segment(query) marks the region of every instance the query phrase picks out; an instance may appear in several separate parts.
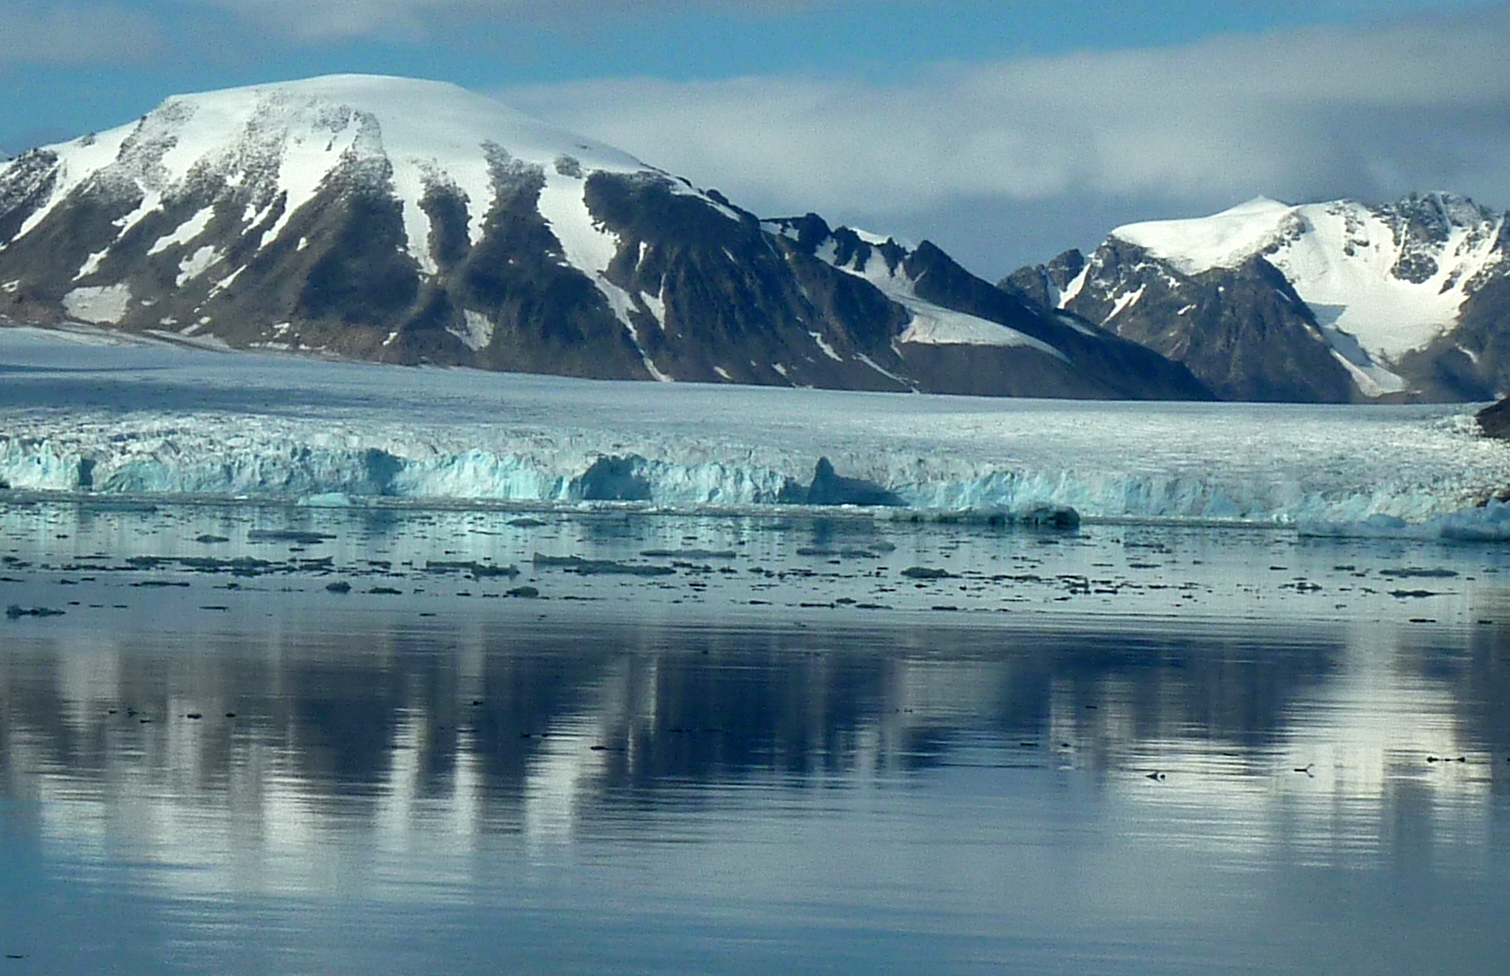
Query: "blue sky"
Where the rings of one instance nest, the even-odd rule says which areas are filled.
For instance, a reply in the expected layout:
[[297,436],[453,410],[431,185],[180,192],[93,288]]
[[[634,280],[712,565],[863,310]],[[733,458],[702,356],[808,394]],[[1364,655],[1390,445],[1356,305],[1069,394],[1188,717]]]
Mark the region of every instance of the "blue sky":
[[1068,3],[1041,0],[495,0],[6,0],[0,11],[0,146],[10,151],[127,122],[172,93],[344,71],[401,74],[455,81],[615,144],[767,213],[807,211],[915,240],[934,238],[981,274],[996,275],[1070,245],[1093,246],[1112,226],[1127,220],[1208,212],[1261,193],[1286,199],[1347,195],[1378,199],[1410,189],[1455,189],[1510,208],[1510,107],[1499,56],[1510,39],[1510,5],[1466,0],[1177,0]]

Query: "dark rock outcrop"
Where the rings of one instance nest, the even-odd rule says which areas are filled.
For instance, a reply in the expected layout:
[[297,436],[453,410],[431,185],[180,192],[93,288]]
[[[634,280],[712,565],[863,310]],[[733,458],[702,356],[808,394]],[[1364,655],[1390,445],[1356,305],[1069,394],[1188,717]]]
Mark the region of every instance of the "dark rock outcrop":
[[1079,249],[1070,249],[1057,256],[1047,264],[1020,269],[998,283],[999,288],[1045,308],[1057,308],[1062,305],[1067,291],[1086,268],[1086,257]]
[[1037,356],[1036,371],[1029,372],[1024,360],[1032,346],[968,346],[961,344],[903,344],[905,359],[926,366],[930,374],[949,377],[937,392],[979,394],[989,375],[1025,375],[1012,395],[1109,399],[1160,399],[1211,400],[1210,387],[1188,370],[1161,354],[1093,326],[1075,314],[1052,312],[971,275],[936,246],[925,242],[906,258],[903,268],[921,299],[1007,326],[1058,351],[1059,356]]
[[1497,439],[1510,440],[1510,398],[1506,398],[1480,411],[1476,416],[1476,420],[1481,430],[1485,436]]
[[1312,313],[1281,274],[1261,256],[1252,257],[1235,269],[1217,269],[1189,277],[1162,267],[1157,274],[1148,274],[1149,256],[1134,245],[1117,241],[1108,245],[1097,273],[1103,277],[1070,307],[1121,335],[1185,365],[1222,399],[1254,401],[1349,402],[1354,396],[1353,384],[1345,368],[1333,356]]

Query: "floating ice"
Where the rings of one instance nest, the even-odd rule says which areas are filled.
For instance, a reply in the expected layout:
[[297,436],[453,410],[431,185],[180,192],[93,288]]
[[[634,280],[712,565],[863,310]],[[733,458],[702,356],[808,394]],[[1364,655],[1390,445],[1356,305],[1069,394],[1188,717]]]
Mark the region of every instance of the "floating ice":
[[1415,524],[1387,515],[1375,515],[1358,522],[1303,522],[1298,528],[1302,536],[1341,538],[1407,538],[1456,542],[1497,542],[1510,541],[1510,503],[1491,499],[1487,504],[1458,510]]

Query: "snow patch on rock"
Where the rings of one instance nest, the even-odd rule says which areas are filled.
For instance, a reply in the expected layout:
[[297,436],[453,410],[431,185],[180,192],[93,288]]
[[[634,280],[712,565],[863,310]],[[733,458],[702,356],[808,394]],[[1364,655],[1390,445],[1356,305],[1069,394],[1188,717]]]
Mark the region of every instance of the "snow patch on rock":
[[96,272],[109,252],[109,247],[89,256],[79,270],[74,279],[76,281],[88,277]]
[[820,332],[813,331],[809,333],[825,356],[837,362],[843,362],[843,359],[825,339]]
[[898,342],[931,345],[963,345],[1031,348],[1068,363],[1069,359],[1060,351],[1047,343],[1005,326],[959,312],[921,303],[908,309],[915,316],[899,338]]
[[903,378],[881,366],[868,356],[862,353],[857,353],[854,358],[881,375],[905,387],[912,388],[912,384]]
[[1183,274],[1194,275],[1217,268],[1232,268],[1279,240],[1286,226],[1296,216],[1297,208],[1265,197],[1257,198],[1210,217],[1131,224],[1113,230],[1112,236],[1149,251],[1152,255],[1168,262]]
[[123,319],[131,301],[130,287],[126,283],[107,286],[75,288],[63,297],[63,305],[68,314],[74,318],[87,323],[116,325]]
[[641,293],[641,299],[655,318],[663,332],[666,327],[666,309],[662,294],[652,295]]
[[217,249],[212,246],[207,245],[186,256],[180,263],[176,283],[179,288],[184,287],[187,283],[203,274],[215,263],[221,258]]
[[567,263],[591,276],[603,275],[616,255],[620,244],[619,237],[594,220],[585,201],[585,183],[582,179],[550,172],[540,195],[539,210],[562,245]]
[[447,330],[462,341],[467,347],[475,352],[485,348],[491,343],[495,327],[494,322],[487,316],[471,310],[463,312],[464,326],[460,328],[452,327]]
[[189,243],[205,231],[214,215],[214,208],[206,207],[187,220],[173,231],[158,239],[148,251],[148,255],[156,255],[171,247]]
[[1103,325],[1112,321],[1128,309],[1137,304],[1143,297],[1146,292],[1147,285],[1143,285],[1135,290],[1118,297],[1113,306],[1112,310],[1106,318]]
[[[1068,358],[1054,346],[1012,328],[966,313],[944,308],[921,298],[900,264],[893,270],[879,253],[859,254],[848,264],[838,263],[838,243],[831,238],[817,248],[816,255],[820,259],[848,273],[867,280],[891,300],[911,312],[912,320],[897,341],[904,343],[939,345],[972,345],[1032,348],[1068,363]],[[860,357],[866,364],[892,378],[897,378],[883,370],[871,360]]]
[[1091,270],[1090,264],[1088,261],[1078,274],[1068,282],[1062,291],[1058,291],[1056,295],[1050,295],[1054,300],[1054,307],[1062,309],[1082,292]]
[[91,134],[61,145],[47,148],[58,155],[56,175],[49,199],[35,210],[22,224],[15,239],[26,236],[48,216],[56,204],[67,198],[94,174],[114,162],[121,151],[122,146],[135,127],[122,127],[100,135]]
[[609,302],[611,308],[629,335],[640,356],[647,371],[656,382],[667,383],[675,382],[673,378],[660,370],[645,350],[639,330],[633,319],[632,314],[636,310],[634,300],[626,290],[611,282],[601,272],[593,276],[594,283]]

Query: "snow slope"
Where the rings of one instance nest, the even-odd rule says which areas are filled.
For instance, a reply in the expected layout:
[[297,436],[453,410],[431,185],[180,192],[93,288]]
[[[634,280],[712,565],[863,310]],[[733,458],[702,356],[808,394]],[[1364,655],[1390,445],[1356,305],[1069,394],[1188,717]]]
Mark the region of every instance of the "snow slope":
[[1146,249],[1154,256],[1167,261],[1183,274],[1194,275],[1217,267],[1234,268],[1249,257],[1281,242],[1287,229],[1293,229],[1298,223],[1298,208],[1263,197],[1258,198],[1210,217],[1129,224],[1114,230],[1112,236]]
[[[963,345],[1031,348],[1068,363],[1069,359],[1062,351],[1049,344],[1010,327],[966,313],[941,307],[918,296],[915,285],[901,265],[890,267],[881,253],[873,249],[858,254],[848,263],[838,260],[837,245],[831,240],[818,249],[819,258],[848,273],[867,280],[891,300],[906,309],[913,318],[897,341],[925,345]],[[889,242],[872,233],[856,232],[868,245],[883,245]]]

